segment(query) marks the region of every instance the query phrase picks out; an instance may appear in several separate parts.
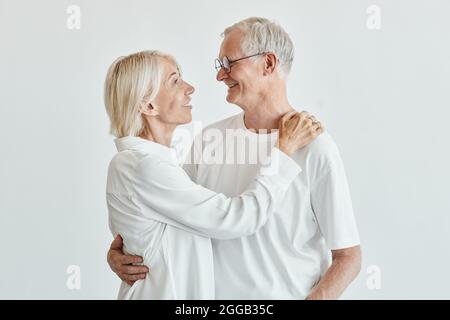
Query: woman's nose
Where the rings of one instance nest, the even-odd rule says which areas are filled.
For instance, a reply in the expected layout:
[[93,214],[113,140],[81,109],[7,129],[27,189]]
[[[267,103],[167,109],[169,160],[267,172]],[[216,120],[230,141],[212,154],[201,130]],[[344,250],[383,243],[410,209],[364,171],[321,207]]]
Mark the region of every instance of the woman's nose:
[[195,89],[193,86],[188,83],[186,83],[187,85],[186,95],[192,95],[194,93]]

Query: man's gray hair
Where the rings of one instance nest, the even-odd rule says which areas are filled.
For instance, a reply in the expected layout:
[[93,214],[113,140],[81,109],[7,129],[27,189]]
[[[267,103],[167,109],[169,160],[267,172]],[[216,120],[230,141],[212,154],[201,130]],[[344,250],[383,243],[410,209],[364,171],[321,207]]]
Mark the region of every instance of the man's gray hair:
[[283,76],[287,76],[290,72],[294,56],[294,47],[291,39],[285,30],[278,24],[265,18],[255,17],[250,17],[234,24],[226,28],[222,34],[222,38],[226,36],[231,32],[236,29],[243,31],[245,35],[242,41],[241,46],[243,53],[247,55],[266,52],[274,53],[278,58]]

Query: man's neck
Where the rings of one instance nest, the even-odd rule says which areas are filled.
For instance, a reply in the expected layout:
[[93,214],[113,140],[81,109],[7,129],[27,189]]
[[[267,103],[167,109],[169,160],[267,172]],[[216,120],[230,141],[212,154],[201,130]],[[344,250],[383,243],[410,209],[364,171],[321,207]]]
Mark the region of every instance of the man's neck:
[[275,98],[273,97],[266,97],[261,101],[251,106],[246,106],[244,109],[244,124],[248,129],[252,129],[259,133],[262,131],[269,132],[278,129],[278,123],[282,116],[288,112],[295,110],[289,103],[286,97]]

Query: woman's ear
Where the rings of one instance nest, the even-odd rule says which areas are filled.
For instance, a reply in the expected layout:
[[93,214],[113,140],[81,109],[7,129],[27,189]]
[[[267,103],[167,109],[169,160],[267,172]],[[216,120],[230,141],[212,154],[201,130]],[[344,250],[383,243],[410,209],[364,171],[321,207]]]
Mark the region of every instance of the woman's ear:
[[157,110],[153,107],[152,103],[148,102],[150,103],[143,103],[141,106],[139,111],[144,115],[151,116],[155,116],[159,114]]
[[278,63],[278,60],[275,54],[273,53],[269,53],[265,54],[265,64],[264,73],[265,75],[269,75],[273,73],[275,70]]

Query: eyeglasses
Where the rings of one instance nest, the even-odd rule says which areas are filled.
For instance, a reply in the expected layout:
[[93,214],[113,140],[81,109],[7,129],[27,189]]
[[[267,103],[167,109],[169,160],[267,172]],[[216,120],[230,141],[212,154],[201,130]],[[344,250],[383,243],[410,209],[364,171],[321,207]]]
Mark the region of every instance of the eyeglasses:
[[227,73],[231,72],[231,66],[236,62],[253,57],[260,55],[266,54],[266,52],[262,52],[264,53],[259,53],[247,56],[237,59],[233,60],[229,60],[228,57],[224,56],[221,62],[219,59],[215,59],[215,68],[218,73],[221,69],[222,68],[224,68]]

